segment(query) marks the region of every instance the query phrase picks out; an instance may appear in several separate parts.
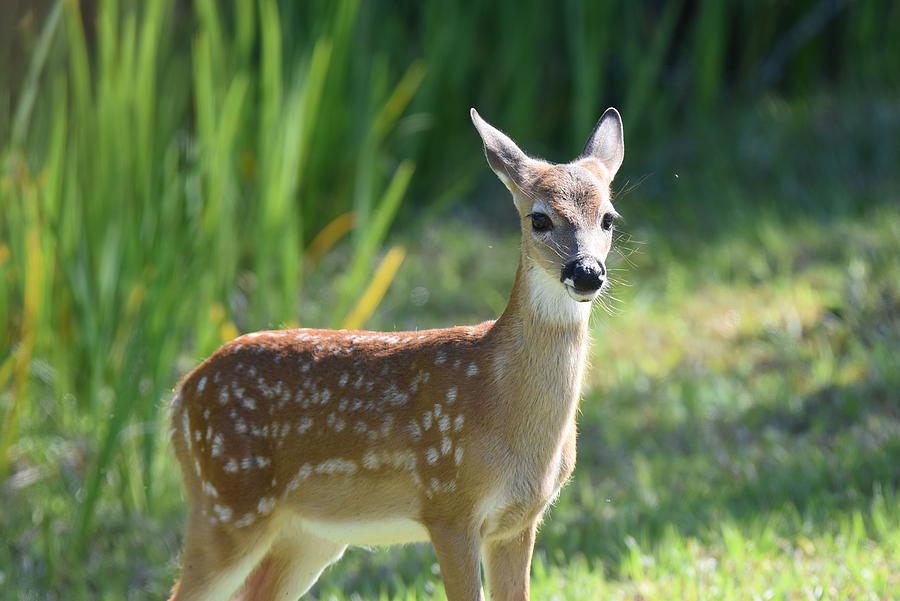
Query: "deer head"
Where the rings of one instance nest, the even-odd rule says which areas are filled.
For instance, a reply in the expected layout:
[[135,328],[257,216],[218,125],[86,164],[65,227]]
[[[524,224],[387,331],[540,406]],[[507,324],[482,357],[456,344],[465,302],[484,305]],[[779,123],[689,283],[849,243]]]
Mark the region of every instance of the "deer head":
[[623,128],[620,114],[612,107],[605,111],[592,132],[580,156],[568,164],[555,164],[528,156],[507,136],[482,119],[475,109],[471,109],[471,117],[482,139],[488,163],[512,195],[520,217],[522,236],[522,270],[536,280],[536,285],[544,289],[555,287],[576,302],[591,302],[608,283],[605,261],[611,247],[614,220],[618,217],[610,199],[610,184],[624,158]]

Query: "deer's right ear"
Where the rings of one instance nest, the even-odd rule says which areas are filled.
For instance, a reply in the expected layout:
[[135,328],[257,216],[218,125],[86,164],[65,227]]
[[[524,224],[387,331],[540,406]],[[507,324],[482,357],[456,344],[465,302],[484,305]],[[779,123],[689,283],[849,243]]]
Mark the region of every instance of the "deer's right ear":
[[530,159],[509,137],[489,124],[472,108],[470,112],[472,120],[482,139],[488,164],[496,174],[501,181],[510,191],[514,193],[514,186],[519,187],[523,179],[523,174]]

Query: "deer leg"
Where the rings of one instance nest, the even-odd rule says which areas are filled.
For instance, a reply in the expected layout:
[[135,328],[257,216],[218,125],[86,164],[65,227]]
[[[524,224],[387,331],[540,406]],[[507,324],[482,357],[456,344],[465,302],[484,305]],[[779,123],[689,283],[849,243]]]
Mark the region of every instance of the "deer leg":
[[428,526],[430,537],[437,555],[448,601],[484,601],[480,575],[480,565],[481,557],[477,534],[473,531],[441,526]]
[[485,545],[486,565],[486,573],[491,601],[528,601],[530,594],[530,568],[535,537],[536,524],[532,524],[516,536],[506,539],[487,541]]
[[182,558],[182,572],[179,581],[175,584],[170,601],[219,601],[229,598],[241,585],[267,551],[273,538],[265,522],[259,522],[251,528],[240,529],[240,536],[218,524],[211,524],[208,517],[193,510],[189,516]]
[[314,584],[324,569],[342,555],[346,545],[300,533],[290,538],[277,539],[264,558],[245,584],[235,601],[295,601]]

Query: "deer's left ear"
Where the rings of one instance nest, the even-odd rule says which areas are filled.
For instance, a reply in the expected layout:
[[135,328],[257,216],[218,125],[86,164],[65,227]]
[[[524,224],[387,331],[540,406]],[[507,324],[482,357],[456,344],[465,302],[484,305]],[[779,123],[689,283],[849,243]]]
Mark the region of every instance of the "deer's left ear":
[[603,113],[587,142],[580,157],[582,159],[592,158],[598,160],[609,172],[611,179],[616,173],[624,160],[624,134],[621,116],[615,108],[610,107]]

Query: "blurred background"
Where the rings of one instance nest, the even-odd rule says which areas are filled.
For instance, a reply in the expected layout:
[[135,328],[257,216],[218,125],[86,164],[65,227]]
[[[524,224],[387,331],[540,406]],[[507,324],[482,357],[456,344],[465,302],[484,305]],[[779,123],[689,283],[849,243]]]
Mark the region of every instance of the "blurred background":
[[[223,342],[245,331],[296,326],[414,330],[480,321],[500,314],[512,283],[519,233],[512,202],[486,166],[467,111],[472,106],[531,153],[562,163],[576,156],[603,108],[617,106],[625,121],[626,161],[614,185],[616,209],[625,217],[616,236],[612,294],[594,311],[592,365],[582,407],[578,471],[545,521],[534,562],[533,595],[544,599],[898,599],[900,587],[900,3],[888,0],[440,1],[3,0],[0,20],[0,599],[162,599],[175,580],[185,511],[179,476],[167,443],[166,407],[177,380]],[[414,545],[392,550],[353,550],[315,586],[313,599],[444,599],[431,547]]]

